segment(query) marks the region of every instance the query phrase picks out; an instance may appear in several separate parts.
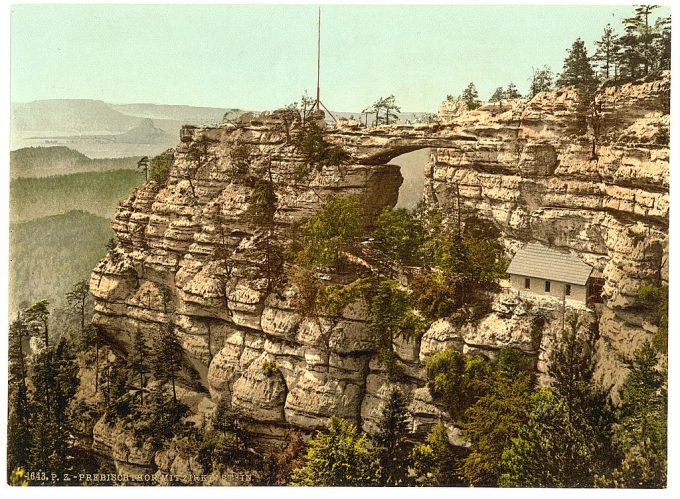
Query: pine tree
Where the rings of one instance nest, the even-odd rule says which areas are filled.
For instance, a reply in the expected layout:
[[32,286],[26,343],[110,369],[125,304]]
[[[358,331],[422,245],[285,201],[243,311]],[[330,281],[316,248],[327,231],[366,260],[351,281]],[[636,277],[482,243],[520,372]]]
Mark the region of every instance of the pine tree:
[[656,56],[654,49],[655,40],[658,38],[659,34],[654,31],[653,27],[650,23],[650,17],[654,11],[660,6],[657,5],[638,5],[635,9],[635,16],[624,19],[623,23],[625,27],[626,33],[630,36],[625,40],[630,44],[629,48],[636,53],[635,62],[642,66],[642,74],[647,76],[654,67]]
[[656,20],[654,28],[655,32],[658,34],[653,43],[653,49],[656,59],[656,68],[662,70],[670,70],[671,66],[671,16],[666,17],[661,17]]
[[446,486],[459,485],[463,482],[457,471],[458,467],[458,459],[452,445],[450,444],[446,428],[443,422],[439,421],[428,436],[426,442],[414,448],[412,454],[414,472],[417,484],[422,485]]
[[666,486],[667,478],[667,412],[668,408],[667,387],[667,373],[657,353],[649,343],[645,343],[636,353],[631,363],[631,369],[620,390],[621,403],[620,410],[620,418],[616,426],[615,437],[616,444],[623,456],[622,463],[614,474],[614,485],[635,488],[662,488]]
[[497,372],[492,378],[489,392],[483,396],[471,407],[466,411],[463,427],[466,437],[472,444],[472,452],[463,460],[462,471],[469,484],[476,486],[496,486],[501,473],[500,464],[503,452],[510,446],[512,439],[517,437],[522,426],[528,421],[532,383],[529,374],[497,367]]
[[386,125],[390,125],[390,121],[395,122],[399,119],[397,113],[401,112],[401,108],[396,104],[394,95],[391,95],[383,100],[383,108],[385,112],[384,120]]
[[27,385],[28,370],[26,355],[24,351],[24,343],[30,336],[30,328],[21,315],[19,314],[16,320],[10,325],[8,346],[9,354],[8,405],[7,460],[8,473],[20,467],[26,469],[30,468],[31,443],[29,395]]
[[134,334],[131,353],[128,359],[129,369],[133,380],[139,380],[138,392],[140,404],[144,406],[144,393],[146,390],[146,381],[147,375],[150,371],[149,364],[149,350],[143,332],[138,328]]
[[618,458],[612,451],[612,426],[614,422],[614,415],[605,392],[594,384],[592,380],[595,365],[592,353],[592,336],[583,339],[578,335],[579,324],[577,315],[567,319],[568,327],[564,329],[550,360],[549,373],[553,380],[552,388],[538,390],[532,395],[531,408],[527,422],[520,429],[518,435],[503,453],[501,463],[502,475],[499,483],[503,486],[536,487],[593,487],[596,475],[608,475]]
[[360,433],[354,425],[343,419],[336,417],[332,417],[329,422],[327,432],[319,431],[308,443],[307,455],[303,466],[294,470],[292,484],[307,486],[366,486],[375,485],[377,473],[374,454],[370,449],[366,435]]
[[384,108],[385,102],[384,98],[381,97],[375,101],[369,108],[366,108],[375,114],[374,126],[379,126],[384,119],[380,117],[380,111]]
[[31,325],[36,333],[40,335],[40,328],[42,328],[42,337],[45,347],[49,346],[49,303],[46,299],[41,301],[37,302],[24,311],[23,314],[28,324]]
[[177,406],[177,399],[176,384],[182,367],[183,353],[182,347],[175,331],[175,323],[171,321],[154,336],[152,357],[153,361],[151,366],[153,375],[156,380],[163,384],[170,383],[172,387],[173,403]]
[[410,445],[407,440],[409,434],[408,423],[408,415],[405,399],[399,389],[393,388],[389,394],[378,423],[379,430],[374,439],[376,447],[380,473],[380,485],[392,486],[407,485],[409,461],[406,457],[410,454]]
[[106,422],[113,423],[129,415],[129,407],[127,369],[119,361],[107,362],[102,366],[100,380],[101,395],[103,400]]
[[520,93],[517,88],[513,82],[510,82],[506,88],[504,92],[504,94],[505,98],[509,100],[514,99],[518,99],[522,97]]
[[241,423],[241,413],[230,405],[226,397],[222,397],[215,408],[211,418],[211,428],[219,432],[224,436],[231,434],[235,436],[237,440],[239,448],[244,449],[249,439],[248,433]]
[[31,423],[33,442],[32,464],[35,468],[57,474],[57,481],[62,481],[65,473],[71,469],[72,436],[73,432],[68,410],[69,405],[75,394],[79,385],[78,368],[72,348],[63,337],[56,346],[43,349],[38,355],[32,377],[32,381],[37,393],[50,392],[48,401],[38,396],[33,402]]
[[145,180],[148,180],[149,163],[149,159],[148,156],[143,156],[137,163],[137,169],[141,171],[145,176]]
[[592,59],[600,64],[601,73],[604,80],[609,80],[610,76],[614,76],[614,64],[618,57],[618,50],[617,37],[611,25],[607,24],[600,40],[596,42],[596,50],[592,58]]
[[497,87],[494,92],[489,99],[489,102],[497,102],[499,106],[499,109],[502,105],[502,101],[506,98],[505,93],[502,87]]
[[582,39],[578,38],[567,52],[567,56],[564,62],[563,71],[559,76],[556,83],[558,87],[575,86],[580,90],[593,90],[597,85],[597,80],[590,62],[585,44]]
[[478,92],[473,82],[471,82],[463,91],[461,95],[462,100],[466,103],[468,110],[473,110],[479,107],[481,104],[478,98]]
[[66,293],[67,302],[70,308],[78,314],[80,321],[80,331],[82,337],[85,333],[85,322],[87,298],[89,297],[89,284],[84,280],[76,283],[71,291]]
[[535,392],[531,398],[531,408],[527,423],[521,426],[517,437],[512,439],[511,445],[503,451],[500,467],[501,475],[498,485],[508,487],[593,487],[595,475],[603,471],[598,462],[597,436],[587,421],[575,414],[571,414],[565,399],[556,390],[549,388],[544,388]]
[[532,68],[532,76],[530,79],[530,97],[532,98],[541,92],[553,90],[553,80],[554,76],[552,70],[548,65],[544,65],[543,68]]

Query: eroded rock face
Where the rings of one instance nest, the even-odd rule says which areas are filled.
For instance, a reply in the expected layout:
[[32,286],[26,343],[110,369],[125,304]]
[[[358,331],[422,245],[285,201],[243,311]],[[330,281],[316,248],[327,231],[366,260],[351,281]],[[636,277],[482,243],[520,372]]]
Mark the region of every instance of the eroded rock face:
[[[475,136],[475,142],[466,139],[432,150],[432,161],[427,165],[424,197],[427,203],[449,210],[460,200],[462,207],[495,221],[502,231],[510,255],[526,241],[536,240],[570,250],[592,266],[605,279],[604,306],[600,308],[597,378],[609,389],[621,384],[626,369],[617,357],[630,354],[653,333],[651,327],[642,327],[642,320],[634,321],[637,289],[644,283],[668,283],[669,161],[668,133],[670,76],[667,72],[662,78],[649,82],[631,83],[618,88],[608,88],[596,96],[600,111],[598,134],[576,130],[581,119],[576,110],[577,96],[573,89],[542,93],[530,101],[514,101],[508,111],[485,107],[467,114],[475,118],[452,117],[447,120],[463,134]],[[505,328],[520,333],[508,320],[485,319],[476,329],[474,343],[493,344]]]
[[[198,371],[213,403],[224,397],[244,412],[252,429],[266,444],[281,445],[290,426],[309,431],[322,427],[332,414],[348,418],[372,432],[390,388],[397,386],[407,396],[414,432],[425,435],[440,418],[449,426],[451,439],[462,444],[455,422],[428,392],[424,364],[429,356],[449,347],[494,359],[500,347],[517,346],[535,359],[537,371],[544,377],[554,339],[561,331],[562,319],[550,311],[542,336],[532,326],[531,305],[504,295],[498,296],[491,313],[478,321],[460,326],[443,320],[434,323],[420,341],[398,339],[394,347],[402,375],[397,383],[389,378],[379,358],[365,307],[359,302],[350,305],[339,317],[303,318],[293,305],[297,290],[291,284],[270,293],[264,267],[265,231],[253,222],[250,206],[256,179],[272,178],[278,201],[272,233],[283,239],[289,226],[305,220],[333,196],[360,195],[368,223],[383,207],[395,205],[401,178],[397,167],[384,164],[393,157],[417,148],[432,147],[432,160],[426,165],[425,202],[451,214],[458,206],[494,221],[501,230],[509,255],[530,239],[571,250],[605,278],[605,303],[599,310],[598,377],[608,388],[620,384],[624,371],[618,355],[630,353],[654,331],[632,309],[639,285],[654,279],[668,280],[669,149],[667,145],[669,74],[659,80],[607,89],[599,94],[601,126],[597,137],[579,130],[575,90],[541,93],[529,102],[519,100],[468,112],[452,105],[444,106],[440,122],[429,125],[398,125],[366,129],[353,125],[327,132],[326,138],[351,153],[352,164],[314,170],[301,182],[304,160],[291,144],[295,129],[281,113],[234,125],[182,129],[182,144],[164,154],[171,171],[165,186],[150,180],[121,203],[112,224],[119,244],[94,269],[89,286],[96,300],[95,320],[124,349],[136,329],[151,332],[173,320],[189,361]],[[97,443],[133,467],[150,456],[125,453],[110,430],[97,428]],[[189,460],[165,455],[163,469],[195,467]],[[250,159],[245,172],[234,151],[247,145]],[[593,312],[580,312],[586,323],[597,320]]]

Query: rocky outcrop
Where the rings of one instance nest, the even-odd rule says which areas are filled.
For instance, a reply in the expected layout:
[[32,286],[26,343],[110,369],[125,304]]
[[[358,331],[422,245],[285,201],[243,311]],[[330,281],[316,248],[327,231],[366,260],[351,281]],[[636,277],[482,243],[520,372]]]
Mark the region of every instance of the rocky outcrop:
[[[251,206],[257,179],[272,179],[278,202],[270,234],[284,240],[288,229],[309,217],[333,196],[360,195],[368,224],[383,207],[395,204],[401,180],[398,167],[385,163],[401,153],[425,147],[432,148],[431,160],[426,166],[425,202],[447,213],[474,212],[497,223],[510,255],[526,241],[535,240],[569,250],[596,268],[605,280],[604,303],[596,312],[580,312],[584,329],[599,321],[598,377],[608,388],[617,385],[624,371],[619,356],[630,352],[654,332],[635,312],[635,293],[641,283],[668,279],[669,148],[667,143],[669,76],[607,89],[597,95],[597,129],[584,127],[574,89],[540,94],[528,102],[519,100],[469,111],[446,108],[437,124],[398,125],[366,129],[351,121],[325,134],[326,139],[350,152],[351,162],[339,167],[325,167],[300,175],[308,166],[293,144],[297,126],[284,111],[236,124],[183,128],[180,145],[163,155],[171,170],[166,184],[149,181],[121,203],[112,224],[118,243],[95,268],[89,285],[96,300],[95,319],[124,350],[137,328],[149,334],[173,320],[186,353],[189,367],[198,373],[213,402],[223,398],[242,411],[263,445],[280,446],[291,426],[309,431],[322,427],[333,414],[351,419],[372,432],[390,387],[399,386],[407,397],[414,431],[424,435],[439,419],[446,421],[452,441],[463,444],[457,425],[427,390],[424,363],[428,356],[449,347],[468,353],[479,353],[493,359],[502,346],[518,346],[534,359],[539,375],[547,372],[548,353],[564,323],[558,307],[546,310],[547,322],[542,332],[531,325],[536,306],[504,293],[495,298],[492,312],[478,321],[459,326],[445,320],[434,323],[420,340],[399,340],[395,347],[402,375],[397,382],[390,379],[377,354],[365,307],[352,303],[337,317],[305,318],[293,306],[297,289],[290,284],[270,293],[263,263],[266,246],[265,230],[253,221]],[[97,440],[131,466],[147,457],[116,452],[116,442],[101,428]],[[248,164],[238,159],[246,147]]]

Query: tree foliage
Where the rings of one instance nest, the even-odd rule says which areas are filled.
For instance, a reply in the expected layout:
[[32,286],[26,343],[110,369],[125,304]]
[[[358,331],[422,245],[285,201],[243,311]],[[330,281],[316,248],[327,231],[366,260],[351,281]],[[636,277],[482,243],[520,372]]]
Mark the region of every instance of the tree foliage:
[[[470,217],[465,221],[463,231],[448,231],[441,236],[435,249],[435,260],[441,277],[421,279],[414,289],[414,300],[427,308],[430,316],[439,309],[443,313],[447,313],[464,305],[475,303],[484,304],[485,292],[495,288],[499,278],[505,275],[506,264],[497,229],[489,222],[475,217]],[[426,306],[428,295],[439,296],[436,307]],[[447,293],[451,298],[446,298]],[[452,301],[455,305],[451,306]]]
[[557,79],[556,83],[558,87],[573,86],[580,90],[593,90],[597,85],[597,80],[590,61],[584,41],[579,37],[567,51],[567,56],[565,59],[562,72]]
[[419,249],[425,240],[422,226],[415,213],[406,209],[397,209],[386,207],[377,218],[372,235],[375,242],[375,247],[394,261],[404,265],[417,265],[419,261]]
[[531,98],[535,97],[538,93],[553,90],[553,85],[554,75],[549,65],[544,65],[542,68],[532,67],[532,75],[530,79],[530,90],[529,95]]
[[503,452],[500,466],[501,472],[500,485],[526,487],[593,487],[596,475],[608,475],[617,457],[612,451],[612,435],[613,413],[605,393],[593,381],[594,364],[591,339],[580,334],[578,318],[573,316],[568,319],[569,327],[563,331],[551,359],[549,371],[553,381],[552,387],[538,390],[531,396],[531,407],[526,423],[522,425],[517,435]]
[[513,438],[517,438],[522,427],[528,420],[532,383],[530,375],[526,371],[512,373],[512,369],[508,370],[506,366],[497,366],[497,372],[492,378],[488,391],[473,405],[465,413],[463,428],[466,436],[472,444],[473,450],[462,462],[462,472],[470,485],[477,486],[496,486],[501,473],[500,465],[503,453],[511,444]]
[[378,422],[378,431],[374,439],[379,468],[380,484],[386,486],[401,486],[409,484],[409,467],[410,463],[408,457],[412,447],[408,440],[409,432],[408,424],[409,419],[404,396],[397,388],[393,388],[389,393]]
[[614,444],[622,456],[621,463],[603,483],[603,485],[632,488],[665,488],[667,480],[667,414],[668,408],[667,385],[667,373],[657,353],[650,343],[645,343],[634,355],[629,373],[619,392],[621,400],[619,419],[615,426]]
[[304,464],[293,472],[292,484],[307,486],[365,486],[376,485],[378,476],[374,453],[370,448],[368,438],[359,432],[355,426],[346,420],[336,417],[332,417],[329,422],[327,431],[319,431],[314,438],[309,441]]
[[473,110],[478,108],[481,104],[478,97],[479,97],[478,92],[475,85],[471,82],[463,91],[461,95],[461,99],[466,103],[468,110]]
[[637,294],[638,298],[647,310],[651,321],[658,329],[653,340],[653,344],[658,351],[667,355],[668,349],[668,290],[668,286],[656,286],[647,284],[640,287]]
[[619,56],[620,47],[618,43],[616,34],[610,24],[606,24],[601,39],[596,42],[596,49],[591,59],[598,64],[602,79],[607,80],[614,75],[614,70],[615,62]]
[[435,486],[448,486],[461,485],[463,482],[458,472],[458,457],[453,447],[449,442],[447,430],[443,422],[439,421],[428,436],[425,443],[415,447],[412,452],[412,459],[415,478],[418,485]]
[[148,175],[149,179],[154,181],[161,185],[165,185],[169,177],[171,166],[170,160],[168,158],[161,156],[157,156],[152,158],[150,162]]
[[324,132],[321,126],[314,120],[311,119],[306,121],[305,125],[301,128],[293,140],[293,144],[298,153],[302,156],[303,162],[298,172],[298,177],[303,178],[313,171],[321,171],[325,167],[341,165],[349,159],[349,154],[342,148],[327,141],[324,137]]
[[473,355],[464,355],[452,348],[448,348],[429,357],[425,363],[428,387],[432,395],[444,401],[454,417],[462,416],[465,410],[476,402],[479,398],[485,394],[488,388],[488,381],[493,369],[481,356]]
[[331,200],[301,228],[303,250],[302,255],[303,259],[313,265],[325,267],[333,267],[337,270],[345,257],[344,252],[351,250],[361,233],[363,226],[363,211],[358,195],[348,197],[336,197]]

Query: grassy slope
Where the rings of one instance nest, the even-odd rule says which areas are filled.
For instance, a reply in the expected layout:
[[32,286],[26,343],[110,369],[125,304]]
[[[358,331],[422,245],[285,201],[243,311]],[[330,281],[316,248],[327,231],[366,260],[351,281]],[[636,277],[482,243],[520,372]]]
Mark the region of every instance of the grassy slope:
[[119,200],[126,198],[133,188],[141,184],[144,179],[143,175],[133,170],[117,170],[113,171],[80,173],[41,178],[24,178],[12,180],[10,186],[10,222],[21,222],[78,209],[108,218],[112,216]]
[[10,173],[12,178],[41,177],[91,171],[102,171],[124,169],[135,169],[137,162],[141,156],[137,157],[92,159],[76,151],[64,146],[55,146],[53,147],[29,147],[15,150],[10,152]]
[[10,224],[10,293],[9,298],[10,314],[24,302],[29,304],[41,299],[47,299],[54,303],[63,302],[66,291],[70,290],[75,282],[88,278],[93,267],[105,254],[105,244],[112,235],[109,219],[80,211],[71,211],[65,214],[40,218],[29,222]]

